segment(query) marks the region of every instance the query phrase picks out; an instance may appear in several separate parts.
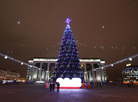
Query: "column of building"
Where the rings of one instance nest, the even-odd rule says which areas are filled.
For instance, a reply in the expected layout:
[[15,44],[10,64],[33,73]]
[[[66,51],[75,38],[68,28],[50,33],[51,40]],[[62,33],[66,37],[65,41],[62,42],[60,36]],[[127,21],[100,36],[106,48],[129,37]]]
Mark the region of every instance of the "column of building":
[[[102,81],[105,82],[105,71],[104,73],[105,69],[103,67],[102,70]],[[103,66],[102,63],[101,66]]]
[[[47,74],[47,70],[44,70],[45,74],[44,77],[44,81],[48,81],[46,79]],[[47,67],[46,66],[46,68],[47,68]]]
[[38,80],[41,81],[41,77],[42,67],[42,63],[40,63],[40,68],[38,69],[39,71]]
[[92,78],[91,71],[88,71],[89,77],[88,82],[91,82],[92,80]]
[[103,76],[101,63],[99,63],[100,73],[101,78],[101,82],[103,82],[102,77]]
[[95,82],[95,76],[94,67],[94,63],[91,63],[92,67],[92,74],[93,82]]
[[49,79],[49,67],[50,63],[47,63],[47,67],[46,76],[46,80],[48,83]]
[[42,75],[41,80],[45,81],[45,70],[43,68],[43,62],[42,65],[42,73],[41,71]]
[[85,64],[85,69],[84,76],[85,82],[88,82],[88,75],[86,66],[86,62]]
[[31,81],[33,81],[34,71],[34,62],[32,66],[33,67],[28,67],[32,69],[31,74]]

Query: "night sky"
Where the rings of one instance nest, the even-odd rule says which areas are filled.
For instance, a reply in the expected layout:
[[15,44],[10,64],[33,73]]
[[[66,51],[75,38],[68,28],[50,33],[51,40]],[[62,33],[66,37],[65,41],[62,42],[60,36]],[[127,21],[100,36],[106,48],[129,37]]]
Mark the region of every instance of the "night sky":
[[[0,0],[0,52],[7,55],[20,60],[26,62],[34,57],[58,57],[58,51],[60,47],[59,43],[61,42],[64,30],[66,26],[65,20],[69,17],[73,21],[69,22],[73,32],[74,37],[76,41],[78,40],[77,46],[79,53],[79,58],[100,58],[105,60],[106,64],[110,64],[119,60],[138,54],[138,0],[25,0]],[[22,66],[18,63],[14,62],[10,60],[6,60],[0,56],[0,69],[10,69],[20,73],[21,77],[25,77],[27,68],[27,66]],[[116,65],[113,67],[108,67],[106,70],[110,80],[115,80],[121,78],[121,70],[124,69],[126,63],[133,63],[133,65],[138,65],[138,58],[134,58],[131,62],[129,61]]]

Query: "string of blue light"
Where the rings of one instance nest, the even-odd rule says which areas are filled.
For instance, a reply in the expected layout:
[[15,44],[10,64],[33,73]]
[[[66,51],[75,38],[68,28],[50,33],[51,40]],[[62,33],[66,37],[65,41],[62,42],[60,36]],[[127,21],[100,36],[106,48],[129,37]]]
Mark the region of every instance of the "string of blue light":
[[[95,68],[98,69],[103,69],[109,67],[113,66],[112,67],[115,65],[129,60],[130,61],[131,61],[135,58],[138,57],[138,54],[136,54],[127,58],[125,58],[121,60],[115,62],[111,64],[105,65],[101,67]],[[14,58],[9,56],[2,53],[0,53],[0,56],[4,57],[5,59],[9,59],[16,62],[22,64],[20,65],[25,65],[29,67],[32,67],[40,69],[40,68],[29,64]]]

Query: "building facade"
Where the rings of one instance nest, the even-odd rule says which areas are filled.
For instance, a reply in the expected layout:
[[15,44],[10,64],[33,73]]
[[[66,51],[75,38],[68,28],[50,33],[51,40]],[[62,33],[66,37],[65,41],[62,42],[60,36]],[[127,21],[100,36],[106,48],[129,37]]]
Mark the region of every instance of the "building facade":
[[130,66],[124,67],[126,68],[122,70],[122,74],[124,83],[128,83],[133,82],[136,84],[138,84],[138,65],[134,66]]
[[[41,80],[46,81],[50,81],[51,78],[53,74],[57,60],[59,59],[56,58],[35,58],[33,59],[28,61],[29,64],[32,65],[31,68],[29,65],[27,72],[27,80],[34,81],[39,81]],[[84,73],[84,78],[85,82],[103,82],[107,80],[106,77],[106,73],[105,69],[99,69],[99,67],[101,67],[105,65],[105,61],[98,58],[83,58],[78,60],[80,60],[80,63]],[[34,67],[33,66],[37,66],[35,67]],[[36,67],[38,67],[37,69]]]
[[20,76],[19,73],[13,72],[9,70],[4,70],[0,69],[0,80],[18,80]]

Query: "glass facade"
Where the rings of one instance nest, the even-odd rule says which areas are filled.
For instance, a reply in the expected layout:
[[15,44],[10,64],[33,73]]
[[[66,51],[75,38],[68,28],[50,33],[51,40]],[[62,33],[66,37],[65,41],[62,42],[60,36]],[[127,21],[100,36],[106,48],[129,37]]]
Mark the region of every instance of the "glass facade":
[[122,74],[124,83],[128,83],[133,82],[136,84],[138,84],[138,65],[134,66],[129,66],[122,70]]

